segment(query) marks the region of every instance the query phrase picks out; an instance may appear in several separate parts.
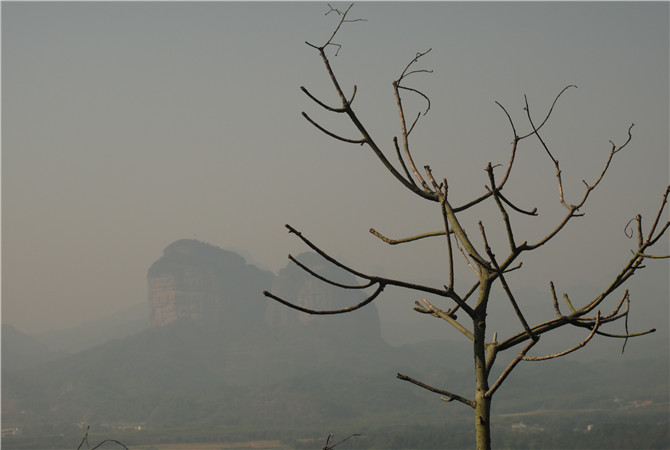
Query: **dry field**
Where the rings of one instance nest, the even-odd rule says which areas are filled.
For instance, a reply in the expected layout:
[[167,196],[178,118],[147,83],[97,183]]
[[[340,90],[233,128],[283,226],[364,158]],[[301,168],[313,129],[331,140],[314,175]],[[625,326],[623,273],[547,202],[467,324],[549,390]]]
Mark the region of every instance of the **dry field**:
[[213,450],[248,449],[277,449],[288,448],[281,444],[279,440],[267,440],[265,441],[256,441],[225,443],[184,443],[166,444],[150,445],[130,446],[129,449],[134,450]]

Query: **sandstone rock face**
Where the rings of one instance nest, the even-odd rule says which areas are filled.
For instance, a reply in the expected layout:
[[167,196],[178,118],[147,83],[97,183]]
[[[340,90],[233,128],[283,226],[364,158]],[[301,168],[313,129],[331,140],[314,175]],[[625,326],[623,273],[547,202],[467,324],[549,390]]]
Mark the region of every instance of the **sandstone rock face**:
[[[281,336],[293,335],[311,339],[316,337],[330,343],[335,338],[353,342],[381,340],[381,329],[378,313],[374,303],[354,312],[335,316],[318,316],[299,312],[264,297],[261,291],[269,290],[280,297],[310,309],[325,310],[339,309],[359,303],[370,293],[336,287],[314,277],[292,262],[280,271],[278,276],[248,264],[236,253],[194,240],[185,239],[174,242],[164,249],[164,255],[149,267],[147,279],[150,322],[152,327],[161,327],[179,320],[190,320],[201,326],[224,330],[229,337],[255,329],[271,330]],[[336,267],[315,253],[304,253],[296,258],[320,276],[345,285],[356,285],[357,281],[352,275]]]
[[175,288],[176,281],[174,276],[166,274],[147,279],[148,285],[150,313],[150,325],[154,327],[167,324],[173,322],[177,319],[176,299],[177,295]]
[[274,278],[273,274],[259,269],[252,265],[246,264],[243,258],[237,254],[196,240],[184,239],[170,244],[164,251],[163,257],[152,264],[147,274],[150,323],[152,327],[164,326],[180,319],[189,319],[203,326],[222,326],[237,330],[241,329],[251,321],[262,321],[266,302],[262,296],[262,290],[268,288]]

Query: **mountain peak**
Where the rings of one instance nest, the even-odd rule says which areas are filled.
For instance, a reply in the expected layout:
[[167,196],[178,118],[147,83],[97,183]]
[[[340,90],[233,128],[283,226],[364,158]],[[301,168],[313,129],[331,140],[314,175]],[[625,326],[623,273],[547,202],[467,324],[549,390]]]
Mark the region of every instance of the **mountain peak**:
[[265,306],[261,291],[269,287],[274,278],[273,274],[246,263],[243,257],[234,252],[192,239],[181,239],[167,246],[163,252],[163,256],[152,264],[147,274],[150,323],[152,327],[163,326],[180,319],[194,319],[202,325],[226,326],[236,330],[245,323],[245,319],[251,320],[262,316]]

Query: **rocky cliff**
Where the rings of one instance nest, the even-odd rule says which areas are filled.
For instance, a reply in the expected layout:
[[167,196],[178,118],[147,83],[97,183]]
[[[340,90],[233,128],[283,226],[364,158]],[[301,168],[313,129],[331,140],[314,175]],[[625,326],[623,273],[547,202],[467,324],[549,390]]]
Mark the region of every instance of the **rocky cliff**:
[[234,332],[263,319],[266,303],[261,291],[268,288],[274,279],[273,274],[246,263],[242,257],[235,253],[196,240],[184,239],[175,242],[166,247],[162,257],[152,264],[147,274],[150,323],[152,327],[164,326],[180,319],[189,319],[203,326],[213,326],[229,328]]
[[[337,309],[359,303],[366,296],[364,292],[336,287],[315,278],[291,262],[279,272],[278,276],[249,264],[238,254],[193,239],[182,239],[166,247],[161,258],[152,264],[147,275],[150,323],[152,327],[160,327],[186,318],[203,326],[223,327],[233,332],[246,330],[256,325],[283,333],[311,333],[323,336],[344,335],[347,340],[371,339],[381,340],[381,333],[378,313],[373,303],[353,313],[336,316],[315,316],[301,313],[263,297],[262,290],[268,290],[281,297],[311,309]],[[303,253],[296,258],[319,275],[343,284],[353,285],[357,283],[353,276],[313,253]]]

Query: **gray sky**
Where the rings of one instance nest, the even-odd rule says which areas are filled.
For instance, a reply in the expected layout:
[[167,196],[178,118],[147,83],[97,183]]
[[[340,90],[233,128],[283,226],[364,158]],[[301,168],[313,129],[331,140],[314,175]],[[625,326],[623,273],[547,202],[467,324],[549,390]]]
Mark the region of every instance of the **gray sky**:
[[[324,101],[337,102],[318,53],[303,42],[321,43],[330,35],[336,20],[324,3],[2,3],[2,321],[27,332],[64,328],[146,300],[146,270],[168,244],[180,238],[195,238],[221,247],[248,251],[255,261],[276,272],[287,264],[287,253],[299,254],[307,249],[283,227],[288,222],[315,242],[361,271],[417,279],[445,279],[446,250],[441,239],[410,246],[388,247],[367,233],[371,226],[395,238],[440,229],[441,219],[437,205],[414,197],[387,174],[368,149],[331,140],[300,117],[303,110],[333,130],[358,138],[344,117],[328,115],[298,90],[303,84]],[[351,16],[368,20],[344,25],[337,39],[343,49],[330,59],[346,93],[359,86],[354,108],[393,161],[392,136],[400,134],[391,84],[417,52],[433,48],[420,65],[435,72],[416,76],[410,83],[430,96],[433,107],[411,135],[417,165],[429,164],[438,178],[448,177],[454,204],[484,191],[486,162],[506,163],[513,132],[496,100],[506,106],[521,133],[529,130],[522,107],[525,93],[537,118],[544,115],[556,94],[569,83],[579,86],[564,93],[543,136],[561,163],[568,202],[576,202],[585,190],[581,180],[594,181],[607,158],[611,140],[622,144],[633,121],[633,142],[615,160],[610,172],[585,208],[586,216],[573,222],[554,243],[523,259],[525,269],[510,277],[515,288],[546,290],[550,279],[561,288],[602,285],[620,270],[634,244],[622,232],[628,220],[641,212],[649,225],[669,178],[668,105],[668,3],[359,3]],[[520,147],[518,164],[506,192],[521,206],[540,209],[540,218],[515,217],[519,241],[537,239],[548,232],[564,212],[558,201],[553,165],[535,139]],[[636,304],[646,304],[636,322],[667,329],[668,263],[659,261],[632,284]],[[481,217],[492,237],[501,235],[501,223],[489,204],[463,219],[471,228]],[[408,309],[414,297],[377,302],[382,314]],[[425,104],[408,94],[407,109],[415,112]],[[471,277],[459,260],[458,279]],[[497,253],[503,255],[506,243],[500,239]],[[476,227],[469,234],[480,242]],[[668,250],[667,239],[658,250]]]

